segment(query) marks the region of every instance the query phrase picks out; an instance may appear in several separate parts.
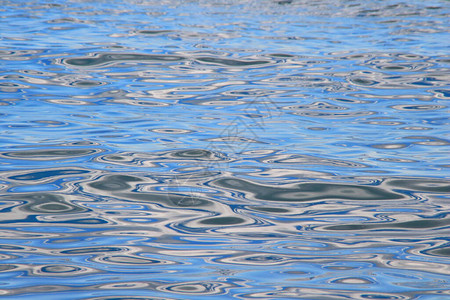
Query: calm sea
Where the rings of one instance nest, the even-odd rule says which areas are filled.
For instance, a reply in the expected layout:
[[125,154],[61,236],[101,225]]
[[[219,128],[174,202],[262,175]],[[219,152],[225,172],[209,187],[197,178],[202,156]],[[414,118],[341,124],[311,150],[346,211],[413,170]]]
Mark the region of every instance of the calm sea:
[[450,71],[449,1],[351,0],[270,0],[154,1],[150,0],[68,1],[0,1],[0,299],[31,300],[90,299],[94,300],[205,299],[395,299],[450,300],[450,196],[449,127]]

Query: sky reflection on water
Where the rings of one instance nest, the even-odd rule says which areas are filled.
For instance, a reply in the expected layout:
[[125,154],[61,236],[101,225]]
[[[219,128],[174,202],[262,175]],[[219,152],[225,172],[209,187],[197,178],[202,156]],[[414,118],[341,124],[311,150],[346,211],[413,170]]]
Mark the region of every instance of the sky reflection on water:
[[0,297],[8,299],[253,299],[449,299],[449,150],[448,1],[264,1],[126,1],[3,1],[0,10],[0,272]]

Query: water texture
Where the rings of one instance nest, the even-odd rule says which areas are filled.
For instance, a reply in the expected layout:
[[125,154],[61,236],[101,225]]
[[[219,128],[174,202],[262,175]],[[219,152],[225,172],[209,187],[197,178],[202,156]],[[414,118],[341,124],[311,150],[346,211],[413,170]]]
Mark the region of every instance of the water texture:
[[449,1],[350,0],[206,1],[0,1],[0,298],[5,299],[89,299],[96,300],[141,299],[450,299],[449,109]]

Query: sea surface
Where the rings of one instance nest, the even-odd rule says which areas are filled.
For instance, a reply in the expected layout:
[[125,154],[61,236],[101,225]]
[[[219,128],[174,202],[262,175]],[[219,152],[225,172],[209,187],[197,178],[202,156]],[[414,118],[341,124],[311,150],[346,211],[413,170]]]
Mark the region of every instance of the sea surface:
[[266,0],[156,1],[148,0],[70,1],[5,1],[0,1],[0,299],[23,300],[90,299],[94,300],[205,299],[395,299],[450,300],[450,173],[449,130],[450,68],[449,1],[351,0]]

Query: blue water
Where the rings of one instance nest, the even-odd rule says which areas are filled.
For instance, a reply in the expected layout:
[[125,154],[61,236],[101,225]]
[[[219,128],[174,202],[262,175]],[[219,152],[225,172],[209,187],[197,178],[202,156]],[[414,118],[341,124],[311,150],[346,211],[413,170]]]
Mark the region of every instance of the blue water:
[[449,1],[342,1],[338,0],[218,1],[0,1],[0,298],[5,299],[316,299],[450,299],[449,109]]

